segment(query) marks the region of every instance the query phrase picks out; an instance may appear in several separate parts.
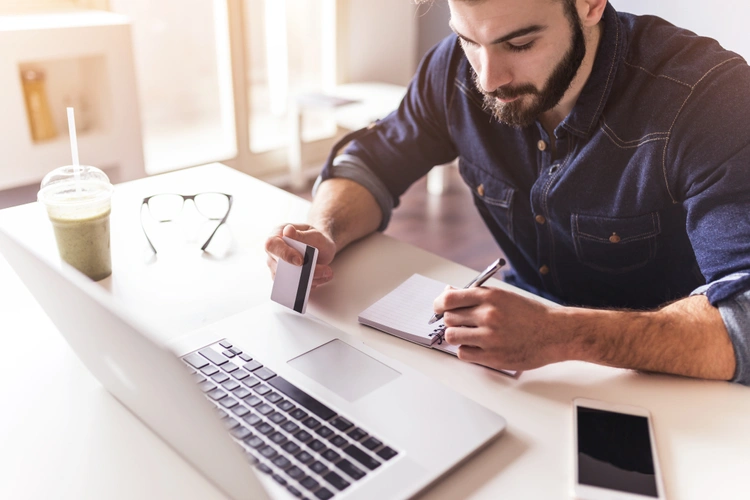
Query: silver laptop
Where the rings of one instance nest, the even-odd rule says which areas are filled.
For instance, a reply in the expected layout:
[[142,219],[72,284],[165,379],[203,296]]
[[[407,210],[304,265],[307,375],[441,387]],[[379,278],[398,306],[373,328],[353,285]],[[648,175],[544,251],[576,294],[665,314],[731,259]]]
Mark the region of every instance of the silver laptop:
[[347,498],[403,498],[413,496],[499,435],[507,424],[502,417],[427,378],[420,373],[365,346],[362,342],[308,315],[302,316],[271,301],[182,337],[175,345],[160,346],[148,326],[138,322],[103,289],[64,263],[59,269],[0,230],[0,250],[84,363],[106,389],[230,498]]

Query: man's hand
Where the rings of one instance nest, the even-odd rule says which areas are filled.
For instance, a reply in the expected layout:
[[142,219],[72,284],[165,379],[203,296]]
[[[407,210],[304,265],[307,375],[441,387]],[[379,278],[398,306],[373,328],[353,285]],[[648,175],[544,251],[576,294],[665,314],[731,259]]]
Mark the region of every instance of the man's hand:
[[267,264],[274,278],[276,271],[278,258],[280,258],[294,265],[302,265],[303,256],[284,242],[282,235],[314,247],[318,249],[318,257],[313,277],[313,288],[328,282],[333,278],[333,272],[330,266],[336,252],[336,245],[330,237],[309,224],[287,224],[278,227],[266,241],[265,248],[268,255]]
[[459,345],[458,355],[460,359],[498,369],[525,370],[564,360],[566,353],[566,341],[554,327],[553,308],[509,291],[488,287],[476,287],[465,289],[448,289],[434,301],[434,312],[444,312],[443,320],[446,326],[445,340],[450,344]]

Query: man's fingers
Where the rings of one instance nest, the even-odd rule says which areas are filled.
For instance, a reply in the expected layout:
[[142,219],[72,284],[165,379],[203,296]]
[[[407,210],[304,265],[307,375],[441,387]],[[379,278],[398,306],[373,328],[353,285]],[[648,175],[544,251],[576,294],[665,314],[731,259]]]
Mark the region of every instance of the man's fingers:
[[482,347],[485,341],[483,333],[483,329],[479,328],[461,326],[459,327],[447,327],[445,333],[444,338],[449,344],[456,345],[461,345]]
[[483,364],[481,360],[485,357],[484,354],[485,354],[481,348],[475,346],[463,345],[458,346],[457,357],[464,361],[475,363]]
[[450,310],[475,306],[480,302],[475,290],[469,289],[459,289],[447,288],[441,295],[437,297],[433,303],[433,308],[436,313],[443,313]]
[[271,236],[266,242],[266,252],[294,265],[302,265],[303,261],[302,255],[284,242],[282,238],[278,236]]

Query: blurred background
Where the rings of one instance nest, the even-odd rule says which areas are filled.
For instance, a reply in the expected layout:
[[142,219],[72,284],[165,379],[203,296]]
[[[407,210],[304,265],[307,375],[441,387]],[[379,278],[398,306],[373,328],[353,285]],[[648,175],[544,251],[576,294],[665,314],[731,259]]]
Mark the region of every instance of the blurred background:
[[[75,107],[81,162],[102,168],[116,182],[217,161],[285,188],[306,193],[334,141],[345,132],[368,124],[396,107],[424,52],[449,33],[447,0],[417,7],[409,0],[0,0],[0,195],[0,208],[35,200],[40,180],[48,171],[71,162],[65,108]],[[750,58],[750,39],[739,24],[750,12],[747,0],[728,0],[715,6],[699,0],[611,0],[618,10],[658,15],[678,25],[719,40],[726,47]],[[471,195],[462,189],[455,173],[427,191],[424,183],[415,188],[420,198],[403,209],[414,226],[420,226],[419,217],[436,217],[435,232],[450,215],[450,222],[463,226],[462,209],[472,218]],[[431,202],[429,192],[441,196]]]

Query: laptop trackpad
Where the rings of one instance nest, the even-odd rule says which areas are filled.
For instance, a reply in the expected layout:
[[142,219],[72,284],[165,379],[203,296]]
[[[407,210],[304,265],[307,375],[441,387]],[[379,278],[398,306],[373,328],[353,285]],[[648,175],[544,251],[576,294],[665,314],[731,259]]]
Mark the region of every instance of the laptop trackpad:
[[335,339],[287,362],[289,365],[306,375],[348,401],[353,402],[400,376],[399,372],[340,340]]

